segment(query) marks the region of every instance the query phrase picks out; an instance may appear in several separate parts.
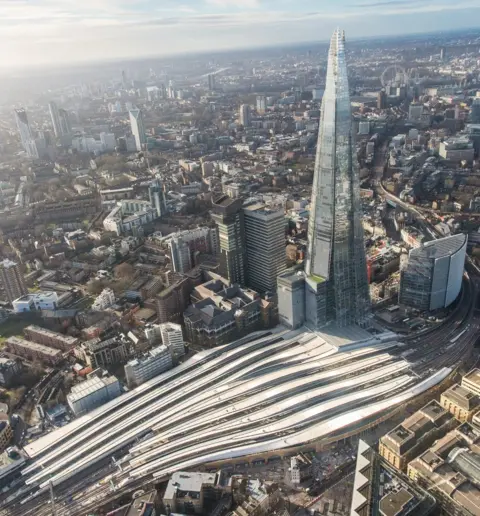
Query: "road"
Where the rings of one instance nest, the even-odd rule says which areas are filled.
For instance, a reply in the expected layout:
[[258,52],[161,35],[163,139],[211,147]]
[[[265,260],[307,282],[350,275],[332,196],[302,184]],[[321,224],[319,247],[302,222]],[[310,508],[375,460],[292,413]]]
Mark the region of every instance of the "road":
[[[479,336],[480,322],[480,312],[477,308],[480,283],[480,270],[468,256],[459,306],[451,318],[438,328],[424,335],[408,339],[412,351],[407,360],[416,362],[416,369],[421,372],[445,366],[452,367],[462,361],[462,357],[468,357]],[[419,226],[434,238],[443,237],[427,219],[424,212],[413,205],[403,201],[391,193],[386,191],[382,184],[388,155],[388,147],[386,143],[379,151],[376,156],[374,168],[374,183],[377,195],[383,199],[391,201],[413,216]],[[451,342],[456,336],[462,334],[455,342]]]

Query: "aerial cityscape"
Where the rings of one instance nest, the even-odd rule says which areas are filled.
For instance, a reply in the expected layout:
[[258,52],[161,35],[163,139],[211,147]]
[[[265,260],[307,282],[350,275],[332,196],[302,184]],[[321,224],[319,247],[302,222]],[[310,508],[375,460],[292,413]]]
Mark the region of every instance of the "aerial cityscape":
[[[192,4],[162,6],[147,24],[148,11],[108,0],[98,0],[98,19],[91,14],[93,3],[69,9],[52,0],[45,12],[0,0],[6,24],[32,24],[32,55],[15,38],[9,43],[19,55],[16,65],[9,56],[0,58],[0,385],[0,516],[230,516],[285,515],[367,516],[480,515],[480,29],[465,28],[449,4],[426,5],[424,10],[391,2],[353,4],[344,24],[338,12],[348,4],[325,8],[326,18],[340,22],[315,40],[307,28],[320,17],[302,7],[292,20],[292,34],[237,40],[241,17],[265,13],[265,3],[247,0],[248,11],[236,12],[235,2],[211,1],[209,14]],[[127,39],[114,50],[107,41],[118,22],[131,35],[124,17],[146,25],[145,42],[152,27],[184,26],[216,20],[195,46],[172,38],[170,51],[124,49]],[[26,63],[53,42],[40,38],[37,23],[58,17],[57,46],[72,16],[72,40],[51,54],[52,62]],[[105,30],[105,43],[96,58],[71,52],[71,62],[63,58],[79,37],[73,20],[91,29],[92,42]],[[408,16],[419,16],[411,26],[376,32],[351,26],[356,18]],[[290,11],[271,10],[272,19],[285,29]],[[232,40],[211,46],[228,26],[232,28]],[[438,24],[423,33],[420,24],[427,14]],[[480,11],[467,1],[457,7],[463,13]],[[442,16],[451,11],[451,26]]]

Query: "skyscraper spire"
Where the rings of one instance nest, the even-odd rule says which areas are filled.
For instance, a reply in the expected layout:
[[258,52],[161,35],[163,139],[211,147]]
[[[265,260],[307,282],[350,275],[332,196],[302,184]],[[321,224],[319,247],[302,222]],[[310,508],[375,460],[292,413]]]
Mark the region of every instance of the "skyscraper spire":
[[315,165],[309,221],[307,254],[304,271],[290,270],[277,277],[280,322],[295,329],[305,323],[311,330],[317,330],[331,323],[341,327],[356,325],[367,325],[370,312],[370,303],[363,232],[358,168],[352,120],[345,52],[345,37],[343,31],[337,29],[332,36],[329,53],[325,91],[323,96]]
[[308,247],[305,267],[306,281],[306,319],[311,326],[319,327],[333,321],[342,326],[363,322],[369,313],[370,305],[361,214],[359,179],[351,111],[343,32],[337,29],[332,36],[329,53],[325,93],[323,97],[313,184],[308,234]]

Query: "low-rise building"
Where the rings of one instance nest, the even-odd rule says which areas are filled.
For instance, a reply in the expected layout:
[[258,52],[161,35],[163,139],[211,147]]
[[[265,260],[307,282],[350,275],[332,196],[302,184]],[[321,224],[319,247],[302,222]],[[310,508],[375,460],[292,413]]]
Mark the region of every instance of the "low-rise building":
[[17,299],[12,302],[13,308],[15,313],[20,313],[29,312],[35,310],[56,310],[59,304],[59,299],[56,292],[50,292],[39,292],[25,295]]
[[172,368],[173,362],[171,350],[163,344],[155,348],[154,348],[141,357],[136,358],[128,362],[125,366],[125,375],[128,387],[133,388]]
[[296,485],[300,484],[305,481],[311,477],[313,472],[313,468],[311,459],[304,454],[300,454],[296,456],[290,458],[290,480],[292,484]]
[[194,472],[187,472],[182,471],[173,473],[168,483],[163,499],[163,504],[167,509],[168,513],[203,514],[204,512],[206,498],[209,496],[209,492],[213,490],[217,483],[217,474]]
[[13,430],[8,420],[0,421],[0,453],[4,451],[10,444],[13,438],[14,434]]
[[80,383],[72,388],[71,393],[67,395],[67,401],[73,413],[77,416],[90,411],[120,395],[121,391],[120,385],[117,378],[113,376],[101,377],[93,376],[93,377]]
[[462,379],[461,386],[476,395],[480,397],[480,369],[473,369],[465,375]]
[[110,288],[105,288],[97,297],[91,308],[92,310],[97,311],[101,311],[106,309],[110,307],[115,303],[116,299],[114,291]]
[[480,434],[469,423],[465,423],[456,429],[437,441],[430,449],[426,450],[408,464],[407,475],[417,485],[428,490],[437,499],[443,514],[458,516],[469,515],[480,515],[480,491],[478,487],[480,479],[480,465],[479,444]]
[[8,338],[5,343],[9,351],[14,354],[32,361],[37,360],[50,364],[55,364],[62,358],[62,351],[47,346],[13,336]]
[[450,138],[445,141],[440,143],[439,150],[439,156],[448,161],[460,163],[462,161],[473,162],[475,152],[473,144],[467,136],[464,137],[454,137]]
[[405,420],[399,425],[382,437],[379,444],[379,454],[388,462],[397,469],[405,472],[408,462],[430,446],[439,436],[443,435],[457,424],[455,419],[436,401],[431,401],[421,409]]
[[149,201],[132,200],[121,200],[113,209],[104,220],[103,225],[106,230],[114,232],[118,235],[122,235],[131,232],[136,228],[140,227],[153,221],[158,217],[156,208],[155,210]]
[[79,343],[79,339],[75,337],[66,335],[44,328],[34,325],[30,325],[24,329],[25,336],[35,342],[64,351],[68,351],[75,347]]
[[458,420],[462,422],[471,421],[474,414],[476,412],[480,409],[480,399],[479,397],[463,387],[457,384],[455,384],[446,391],[442,393],[440,402],[441,406],[447,410]]

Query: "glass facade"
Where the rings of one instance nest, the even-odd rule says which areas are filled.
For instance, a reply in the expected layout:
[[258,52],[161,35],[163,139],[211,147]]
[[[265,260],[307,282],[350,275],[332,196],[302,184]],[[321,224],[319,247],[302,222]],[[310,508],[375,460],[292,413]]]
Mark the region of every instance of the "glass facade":
[[325,93],[323,99],[316,157],[308,235],[308,246],[305,270],[307,278],[307,321],[309,325],[319,327],[334,321],[341,326],[364,323],[370,311],[370,302],[363,234],[358,167],[353,129],[343,34],[338,29],[332,36],[329,54]]

